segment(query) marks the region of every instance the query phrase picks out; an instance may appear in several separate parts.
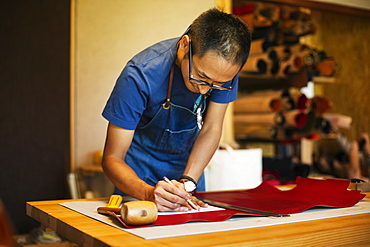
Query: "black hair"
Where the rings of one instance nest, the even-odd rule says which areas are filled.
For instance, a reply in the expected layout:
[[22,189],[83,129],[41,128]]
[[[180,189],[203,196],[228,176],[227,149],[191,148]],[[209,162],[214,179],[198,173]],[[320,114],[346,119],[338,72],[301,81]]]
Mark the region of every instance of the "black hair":
[[189,28],[188,34],[193,44],[193,54],[197,54],[199,57],[203,57],[207,51],[211,50],[215,52],[220,56],[233,64],[243,66],[247,60],[249,55],[251,42],[251,34],[246,24],[241,19],[234,15],[223,12],[215,8],[213,8],[204,12],[196,19],[194,21]]

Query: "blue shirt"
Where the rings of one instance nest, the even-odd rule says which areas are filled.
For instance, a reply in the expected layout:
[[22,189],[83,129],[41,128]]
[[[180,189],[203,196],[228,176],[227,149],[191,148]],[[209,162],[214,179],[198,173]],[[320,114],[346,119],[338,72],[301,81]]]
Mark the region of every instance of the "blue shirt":
[[[177,51],[176,45],[180,38],[175,38],[160,42],[151,46],[134,56],[127,64],[121,73],[102,113],[103,117],[113,124],[122,128],[131,130],[135,130],[137,126],[142,126],[148,123],[152,119],[166,99],[169,81],[169,75],[170,69],[176,58]],[[194,104],[200,93],[194,93],[187,89],[179,67],[175,65],[171,102],[177,105],[183,106],[189,109],[193,109]],[[228,103],[234,101],[237,97],[238,77],[234,77],[234,88],[230,91],[213,90],[208,100],[218,103]],[[231,85],[231,81],[225,85]]]

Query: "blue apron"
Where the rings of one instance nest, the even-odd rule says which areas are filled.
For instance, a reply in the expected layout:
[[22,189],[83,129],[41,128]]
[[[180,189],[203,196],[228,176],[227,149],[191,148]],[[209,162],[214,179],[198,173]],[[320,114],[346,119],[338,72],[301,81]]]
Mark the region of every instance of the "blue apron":
[[[170,179],[178,180],[183,173],[191,150],[200,130],[197,123],[197,113],[192,111],[185,107],[171,103],[170,98],[172,89],[173,73],[174,65],[171,69],[166,102],[160,108],[151,121],[145,125],[138,127],[135,131],[131,145],[125,157],[125,161],[136,173],[140,178],[150,185],[155,186],[159,180],[166,176]],[[197,184],[197,191],[205,191],[205,186],[204,175],[203,173]],[[206,97],[202,97],[202,99],[198,106],[203,114],[206,107]],[[114,194],[126,195],[117,188],[115,188]]]

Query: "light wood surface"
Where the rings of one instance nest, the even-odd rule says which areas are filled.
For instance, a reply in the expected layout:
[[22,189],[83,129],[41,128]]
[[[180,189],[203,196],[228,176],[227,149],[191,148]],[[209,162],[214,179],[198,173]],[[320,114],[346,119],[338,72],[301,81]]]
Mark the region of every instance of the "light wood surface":
[[[90,247],[95,246],[192,246],[370,246],[370,213],[303,222],[239,230],[185,236],[150,240],[146,240],[78,213],[57,204],[68,201],[79,201],[98,200],[94,199],[43,201],[27,202],[26,210],[28,215],[41,223],[44,228],[49,228],[55,231],[64,237],[80,246]],[[370,201],[370,194],[369,192],[364,200]],[[107,198],[99,198],[102,200],[107,200]]]

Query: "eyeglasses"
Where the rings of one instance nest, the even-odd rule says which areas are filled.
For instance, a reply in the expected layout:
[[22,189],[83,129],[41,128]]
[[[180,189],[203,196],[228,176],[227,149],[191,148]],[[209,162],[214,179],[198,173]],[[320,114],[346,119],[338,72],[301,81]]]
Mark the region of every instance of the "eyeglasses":
[[193,84],[199,85],[202,86],[207,86],[211,88],[212,89],[220,90],[224,90],[228,91],[232,90],[233,86],[232,84],[230,87],[225,87],[221,86],[212,84],[214,83],[209,83],[205,81],[198,79],[194,78],[192,74],[192,46],[190,41],[189,44],[189,81]]

